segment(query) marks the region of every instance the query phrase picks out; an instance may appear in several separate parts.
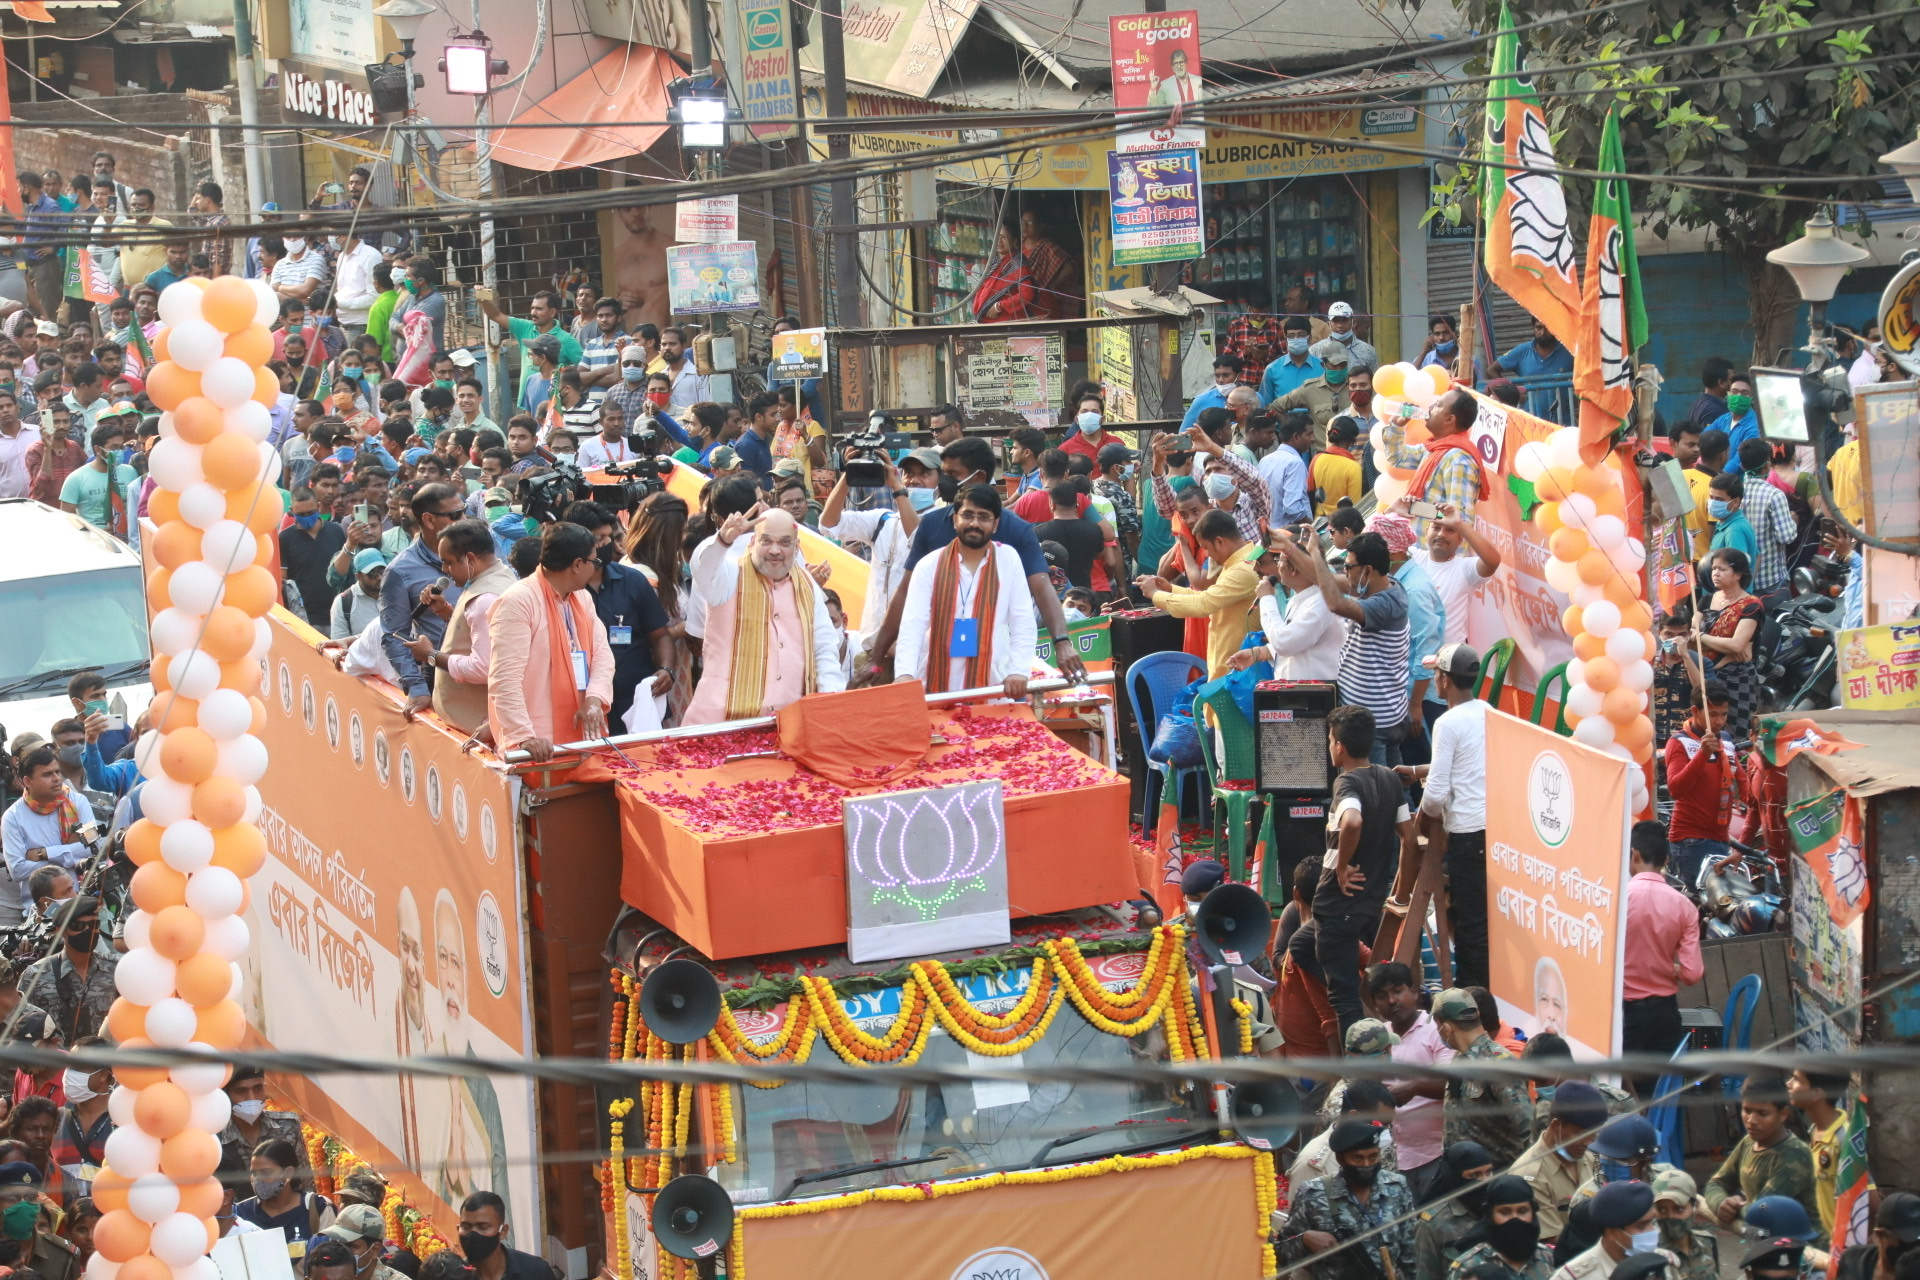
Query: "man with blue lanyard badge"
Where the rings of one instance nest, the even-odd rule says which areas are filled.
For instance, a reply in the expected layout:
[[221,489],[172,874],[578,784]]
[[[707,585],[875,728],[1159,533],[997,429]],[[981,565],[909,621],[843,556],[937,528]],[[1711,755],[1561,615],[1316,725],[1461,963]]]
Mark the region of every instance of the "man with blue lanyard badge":
[[618,562],[617,521],[612,511],[596,502],[580,501],[567,506],[562,519],[587,529],[595,538],[596,571],[586,584],[597,616],[605,626],[613,658],[613,698],[608,717],[614,726],[623,726],[630,708],[639,702],[633,732],[660,728],[663,703],[674,678],[672,641],[667,614],[648,578],[637,569]]

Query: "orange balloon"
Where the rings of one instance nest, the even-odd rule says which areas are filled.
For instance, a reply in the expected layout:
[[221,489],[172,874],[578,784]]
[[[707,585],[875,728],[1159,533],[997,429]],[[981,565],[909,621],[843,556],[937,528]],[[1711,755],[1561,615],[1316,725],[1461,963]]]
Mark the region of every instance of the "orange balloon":
[[194,726],[182,726],[171,729],[163,736],[160,748],[161,766],[169,778],[191,785],[198,784],[211,775],[217,763],[217,744],[210,734]]
[[179,520],[178,503],[178,495],[169,490],[157,487],[151,491],[148,501],[148,517],[155,525],[163,527],[167,524]]
[[1653,753],[1651,741],[1631,749],[1632,757],[1635,763],[1644,765],[1650,761]]
[[1589,688],[1604,695],[1610,692],[1620,685],[1620,670],[1619,665],[1603,655],[1584,660],[1584,681]]
[[203,396],[197,395],[184,400],[173,412],[174,427],[180,438],[192,444],[205,445],[225,430],[224,413],[218,405]]
[[[221,1049],[237,1048],[244,1037],[246,1026],[245,1016],[240,1006],[230,998],[204,1008],[196,1008],[199,1015],[195,1039]],[[217,1166],[219,1155],[218,1145],[215,1141],[212,1159],[200,1176],[209,1176]],[[170,1174],[180,1176],[186,1172],[167,1169]],[[212,1142],[212,1134],[201,1134]]]
[[259,663],[243,658],[235,661],[221,664],[221,687],[246,693],[250,693],[262,687],[263,676]]
[[212,1214],[202,1215],[202,1224],[207,1234],[207,1248],[209,1252],[217,1245],[221,1237],[217,1219]]
[[1563,631],[1570,637],[1577,637],[1584,632],[1583,607],[1578,605],[1570,605],[1563,611],[1562,618]]
[[140,1129],[155,1137],[163,1140],[171,1138],[186,1128],[191,1116],[191,1100],[184,1089],[168,1080],[159,1082],[140,1090],[135,1100],[135,1119]]
[[189,371],[170,361],[162,361],[155,364],[146,377],[146,386],[149,397],[161,411],[174,411],[189,398],[201,395],[200,373]]
[[[114,1075],[118,1083],[132,1090],[139,1090],[169,1078],[168,1069],[161,1067],[141,1067],[124,1065],[114,1067]],[[136,1036],[121,1042],[119,1048],[130,1050],[153,1047],[153,1042],[144,1036]]]
[[203,951],[179,963],[176,969],[176,988],[181,998],[198,1007],[213,1006],[229,995],[232,975],[229,963],[216,953]]
[[272,572],[257,563],[227,576],[224,601],[254,618],[265,617],[277,600],[277,588]]
[[153,556],[164,568],[171,569],[200,558],[202,538],[201,531],[181,520],[175,520],[160,526],[153,540]]
[[1624,613],[1638,602],[1641,585],[1637,577],[1629,577],[1616,573],[1601,585],[1606,599],[1615,604]]
[[246,328],[229,336],[224,346],[224,354],[257,368],[265,364],[272,357],[272,340],[270,332],[264,325],[251,324]]
[[164,326],[157,331],[154,339],[150,345],[155,364],[170,360],[170,327]]
[[250,696],[249,701],[252,708],[252,719],[249,731],[257,736],[263,731],[266,725],[266,708],[264,700],[258,696]]
[[1644,745],[1650,745],[1653,737],[1653,727],[1650,719],[1642,713],[1616,727],[1616,741],[1632,750]]
[[277,403],[280,392],[280,385],[277,376],[269,369],[259,366],[256,370],[256,388],[252,399],[271,408]]
[[203,296],[201,310],[203,319],[230,338],[256,326],[254,319],[257,308],[257,299],[250,287],[240,277],[224,276],[210,282]]
[[212,1176],[217,1169],[220,1157],[220,1145],[214,1134],[188,1127],[162,1143],[161,1170],[176,1181],[195,1181]]
[[[125,848],[130,858],[137,867],[158,861],[160,857],[160,838],[163,830],[150,819],[142,818],[129,827],[125,839]],[[124,1038],[116,1033],[115,1040]]]
[[115,1172],[110,1167],[101,1167],[93,1180],[90,1193],[96,1207],[103,1213],[127,1209],[127,1192],[131,1184],[131,1180]]
[[269,499],[252,504],[248,507],[244,521],[250,529],[263,539],[261,545],[266,551],[266,559],[271,559],[271,544],[267,539],[276,534],[285,517],[285,509],[277,495],[271,495]]
[[223,1200],[223,1191],[217,1179],[204,1179],[179,1185],[179,1211],[190,1213],[197,1217],[206,1217],[217,1213]]
[[196,700],[185,699],[171,691],[156,696],[149,705],[149,723],[152,728],[160,732],[167,732],[174,728],[197,724],[198,704]]
[[209,278],[199,277],[187,277],[186,282],[190,286],[200,289],[203,293],[211,282]]
[[205,941],[205,922],[196,911],[185,905],[166,906],[154,913],[150,926],[150,945],[165,958],[177,962],[199,952]]
[[1450,374],[1440,364],[1433,364],[1425,367],[1422,371],[1433,383],[1437,395],[1443,395],[1453,387],[1454,382]]
[[1549,550],[1555,559],[1577,563],[1591,548],[1590,539],[1584,531],[1563,525],[1549,536]]
[[1576,493],[1574,474],[1564,468],[1549,467],[1535,484],[1536,495],[1547,501],[1562,501]]
[[1574,478],[1577,491],[1585,494],[1598,500],[1602,494],[1617,487],[1617,477],[1603,468],[1583,466],[1576,471]]
[[202,469],[208,481],[223,490],[254,487],[260,477],[261,457],[258,445],[241,432],[224,432],[204,446],[201,458]]
[[1646,634],[1651,632],[1653,618],[1651,610],[1645,601],[1637,601],[1622,607],[1622,627]]
[[256,536],[256,550],[255,563],[264,566],[268,566],[274,563],[276,556],[276,546],[273,536],[267,532],[258,532]]
[[1560,508],[1558,502],[1546,502],[1536,508],[1533,517],[1533,523],[1545,534],[1549,536],[1561,529],[1566,527],[1560,513]]
[[192,816],[213,830],[239,823],[245,814],[246,800],[244,786],[232,778],[215,776],[197,785],[192,792]]
[[199,646],[222,663],[245,658],[252,648],[255,630],[252,618],[238,607],[222,603],[208,615]]
[[137,868],[130,880],[130,891],[137,906],[144,911],[155,913],[166,907],[183,904],[187,877],[161,861],[153,861]]
[[1612,515],[1624,518],[1626,513],[1626,499],[1617,486],[1609,486],[1606,490],[1594,498],[1598,515]]
[[173,1269],[167,1264],[150,1253],[143,1253],[122,1263],[116,1275],[116,1280],[171,1280]]
[[1589,585],[1600,586],[1615,574],[1613,566],[1604,553],[1595,548],[1589,548],[1577,559],[1576,566],[1580,579]]
[[[150,573],[147,578],[149,607],[155,611],[169,606],[171,602],[169,590],[171,571],[163,566]],[[156,685],[160,684],[159,676],[164,672],[165,663],[156,663],[150,676]],[[164,494],[165,490],[156,489],[152,494],[155,499]]]
[[1615,687],[1603,696],[1602,714],[1618,727],[1641,713],[1642,695],[1623,684]]
[[109,1008],[106,1024],[109,1035],[116,1042],[121,1042],[144,1035],[144,1022],[148,1007],[134,1004],[123,997],[117,997]]
[[150,1242],[151,1227],[125,1208],[103,1214],[94,1226],[94,1245],[96,1250],[110,1261],[123,1263],[146,1252]]
[[1605,650],[1605,644],[1603,638],[1584,632],[1573,638],[1573,648],[1576,656],[1587,661],[1603,657]]

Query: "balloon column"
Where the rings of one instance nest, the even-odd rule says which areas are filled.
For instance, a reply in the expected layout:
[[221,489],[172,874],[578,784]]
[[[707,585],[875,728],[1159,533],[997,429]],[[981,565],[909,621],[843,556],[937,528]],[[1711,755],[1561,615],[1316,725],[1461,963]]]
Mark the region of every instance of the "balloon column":
[[[226,277],[175,282],[163,294],[147,391],[163,413],[150,460],[153,571],[148,584],[153,649],[151,727],[138,744],[141,818],[127,832],[135,910],[128,918],[107,1030],[118,1046],[231,1051],[246,1032],[237,962],[249,946],[247,881],[265,862],[257,783],[267,767],[267,751],[255,733],[264,722],[261,665],[271,638],[265,616],[277,598],[270,537],[284,513],[275,487],[279,458],[265,442],[278,383],[267,369],[276,299],[263,282]],[[220,1280],[207,1254],[217,1237],[219,1133],[229,1121],[226,1065],[217,1062],[164,1068],[118,1067],[108,1106],[115,1125],[91,1193],[104,1215],[96,1225],[89,1280]]]
[[1385,446],[1383,423],[1406,412],[1413,419],[1406,426],[1405,444],[1420,447],[1430,438],[1424,419],[1428,408],[1455,385],[1445,368],[1437,365],[1418,370],[1407,361],[1381,367],[1373,374],[1373,398],[1371,411],[1378,421],[1369,436],[1378,475],[1373,491],[1380,506],[1387,507],[1406,494],[1417,470],[1394,465]]
[[[1630,535],[1622,475],[1616,455],[1609,455],[1602,466],[1588,466],[1579,459],[1579,430],[1565,427],[1542,441],[1527,442],[1514,455],[1514,472],[1533,485],[1541,503],[1531,518],[1551,553],[1543,572],[1549,586],[1571,598],[1561,620],[1575,653],[1568,667],[1564,709],[1575,739],[1644,766],[1652,758],[1653,726],[1647,713],[1653,677],[1652,613],[1644,598],[1645,545]],[[1641,769],[1629,772],[1633,812],[1644,812],[1648,806],[1647,783]]]

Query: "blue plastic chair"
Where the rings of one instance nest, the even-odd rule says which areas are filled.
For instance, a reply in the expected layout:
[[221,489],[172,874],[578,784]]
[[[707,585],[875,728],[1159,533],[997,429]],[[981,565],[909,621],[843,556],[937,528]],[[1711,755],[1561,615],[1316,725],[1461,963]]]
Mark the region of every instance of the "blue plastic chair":
[[[1684,1075],[1676,1071],[1660,1076],[1654,1086],[1653,1100],[1646,1112],[1646,1117],[1655,1130],[1659,1141],[1659,1160],[1678,1168],[1684,1166],[1684,1122],[1682,1106],[1679,1099],[1687,1089]],[[1689,1031],[1671,1056],[1676,1062],[1688,1049],[1693,1035]]]
[[[1745,1052],[1750,1046],[1752,1023],[1763,988],[1762,978],[1757,974],[1748,974],[1731,988],[1723,1013],[1723,1052]],[[1722,1082],[1723,1095],[1729,1098],[1737,1098],[1745,1076],[1728,1075]]]
[[[1131,663],[1127,672],[1127,690],[1133,715],[1140,737],[1143,758],[1152,741],[1162,716],[1178,706],[1180,692],[1198,676],[1205,676],[1206,662],[1182,651],[1152,653]],[[1149,778],[1144,797],[1141,824],[1144,831],[1152,831],[1156,822],[1168,766],[1148,760]],[[1209,787],[1205,765],[1174,769],[1175,807],[1184,799],[1184,786],[1189,780],[1199,787],[1200,811],[1207,816]]]

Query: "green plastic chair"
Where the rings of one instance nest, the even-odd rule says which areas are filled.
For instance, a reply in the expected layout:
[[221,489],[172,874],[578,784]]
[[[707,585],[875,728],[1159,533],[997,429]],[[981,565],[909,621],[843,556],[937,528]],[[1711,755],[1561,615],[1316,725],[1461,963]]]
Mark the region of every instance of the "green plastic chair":
[[1533,724],[1540,726],[1546,703],[1556,682],[1559,686],[1559,693],[1555,701],[1557,706],[1555,732],[1563,736],[1569,736],[1571,732],[1565,718],[1565,703],[1568,686],[1567,674],[1568,664],[1562,663],[1547,671],[1536,688],[1531,718]]
[[1518,647],[1513,637],[1503,637],[1490,647],[1483,659],[1481,681],[1481,690],[1477,695],[1489,704],[1497,707],[1503,690],[1509,666]]
[[[1223,688],[1195,699],[1193,712],[1208,777],[1211,782],[1216,848],[1225,847],[1231,877],[1242,883],[1246,883],[1246,839],[1250,823],[1252,805],[1262,797],[1252,786],[1237,790],[1223,785],[1228,781],[1252,781],[1256,775],[1257,748],[1254,730],[1227,689]],[[1208,708],[1214,712],[1224,757],[1216,763],[1214,756],[1214,733],[1205,716]]]

